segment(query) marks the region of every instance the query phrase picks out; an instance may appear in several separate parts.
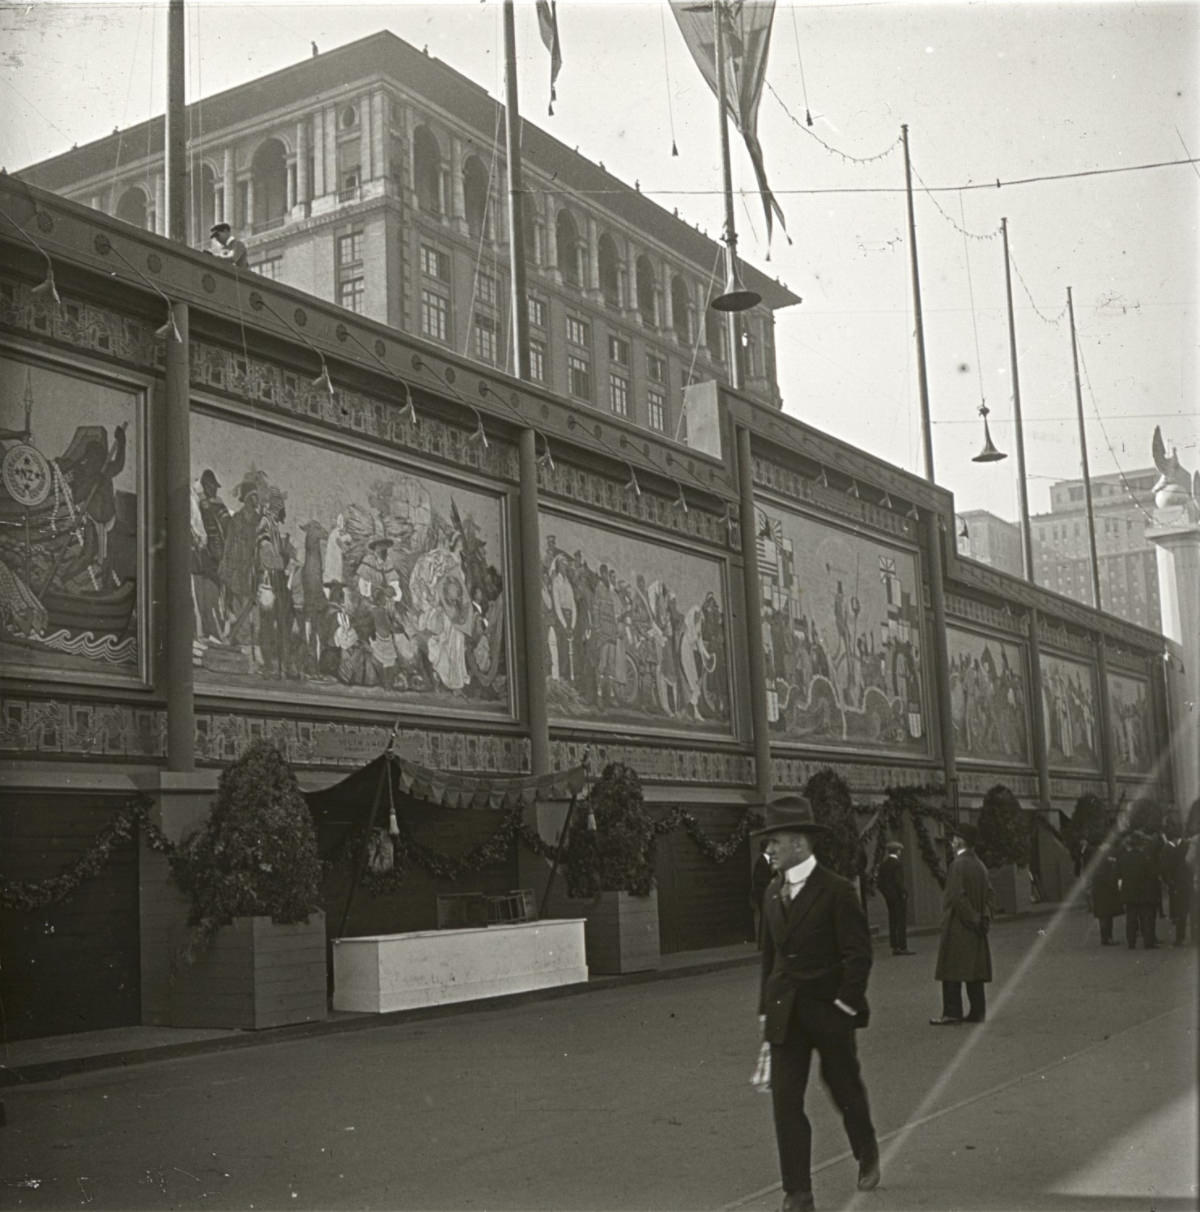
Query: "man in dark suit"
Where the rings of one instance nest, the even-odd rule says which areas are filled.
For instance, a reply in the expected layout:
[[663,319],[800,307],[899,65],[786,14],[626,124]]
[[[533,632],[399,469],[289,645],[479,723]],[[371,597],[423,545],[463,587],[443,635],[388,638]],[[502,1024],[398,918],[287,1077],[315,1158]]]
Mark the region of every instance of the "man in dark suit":
[[1161,907],[1161,887],[1159,879],[1159,845],[1154,836],[1135,828],[1125,837],[1118,855],[1118,870],[1125,915],[1126,941],[1129,948],[1134,950],[1140,932],[1146,949],[1155,949],[1158,945],[1156,934],[1156,917]]
[[[932,1025],[942,1026],[984,1022],[986,1015],[985,984],[992,980],[992,962],[988,938],[994,898],[987,869],[975,852],[976,832],[973,826],[964,823],[954,826],[951,842],[955,856],[950,865],[943,894],[943,916],[935,976],[942,989],[942,1014],[929,1020]],[[963,986],[965,982],[970,1011],[963,1017]]]
[[877,887],[887,906],[890,943],[893,955],[908,956],[915,954],[907,948],[907,894],[901,860],[903,849],[901,842],[887,842],[885,856],[880,865],[877,878]]
[[851,1148],[859,1164],[858,1189],[871,1191],[880,1181],[879,1151],[856,1051],[855,1030],[868,1024],[869,1010],[865,994],[872,960],[869,928],[853,884],[816,863],[814,848],[825,829],[815,821],[808,799],[789,794],[766,805],[766,826],[754,835],[767,841],[767,852],[778,873],[763,897],[762,970],[759,1011],[764,1041],[770,1044],[772,1098],[784,1197],[783,1212],[803,1212],[814,1207],[811,1180],[811,1127],[803,1107],[813,1052],[818,1053],[821,1076],[841,1112]]

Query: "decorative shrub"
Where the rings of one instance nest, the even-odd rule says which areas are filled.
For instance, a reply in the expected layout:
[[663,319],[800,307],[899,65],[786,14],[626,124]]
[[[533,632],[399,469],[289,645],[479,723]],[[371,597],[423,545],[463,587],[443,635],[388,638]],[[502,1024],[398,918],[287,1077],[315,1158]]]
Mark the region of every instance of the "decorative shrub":
[[1031,821],[1010,789],[1002,784],[996,784],[985,795],[978,823],[978,841],[975,852],[988,868],[996,868],[1011,863],[1025,868],[1029,865],[1031,850]]
[[565,873],[569,894],[578,897],[593,897],[602,891],[625,891],[638,896],[648,895],[652,889],[655,863],[654,822],[646,811],[640,782],[634,770],[620,763],[610,763],[592,787],[585,805],[587,812],[574,817],[565,854]]
[[1163,825],[1163,812],[1161,807],[1156,801],[1145,798],[1138,798],[1130,807],[1128,822],[1128,830],[1152,834],[1157,834],[1161,832]]
[[829,834],[818,834],[815,849],[818,861],[846,878],[854,880],[865,870],[865,852],[860,842],[855,812],[847,782],[831,769],[825,768],[812,775],[804,786],[803,793],[812,805],[814,818],[830,830]]
[[1072,854],[1078,855],[1081,844],[1098,845],[1103,841],[1111,825],[1110,814],[1106,802],[1094,793],[1088,792],[1080,796],[1076,802],[1071,818],[1064,825],[1064,835],[1069,843]]
[[281,924],[301,922],[320,908],[321,869],[311,815],[291,769],[279,749],[267,741],[257,742],[221,773],[216,800],[203,827],[184,838],[171,862],[174,879],[191,900],[189,919],[195,942],[204,943],[236,916],[264,915]]

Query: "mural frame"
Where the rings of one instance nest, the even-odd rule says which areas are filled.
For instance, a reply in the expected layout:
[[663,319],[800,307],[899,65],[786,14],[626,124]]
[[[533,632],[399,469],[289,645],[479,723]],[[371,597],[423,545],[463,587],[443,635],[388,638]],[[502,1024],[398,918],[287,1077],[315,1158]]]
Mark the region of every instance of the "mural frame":
[[134,600],[137,652],[136,669],[129,673],[47,668],[34,662],[5,661],[0,681],[60,683],[78,686],[154,692],[155,672],[152,638],[155,631],[150,617],[156,568],[151,529],[153,513],[151,506],[150,452],[156,439],[150,405],[152,396],[163,384],[151,374],[108,364],[82,353],[47,349],[6,333],[0,335],[0,355],[11,361],[128,395],[137,446],[132,460],[136,495],[135,525],[137,530],[134,556],[137,582]]
[[[368,438],[350,433],[333,432],[302,420],[257,413],[247,418],[246,405],[193,388],[190,394],[190,415],[196,414],[356,458],[402,474],[432,479],[449,488],[459,486],[496,502],[501,550],[500,559],[492,561],[503,575],[506,594],[505,631],[508,677],[502,711],[471,708],[435,707],[398,693],[360,702],[339,701],[302,689],[274,689],[268,682],[255,691],[253,698],[276,705],[328,711],[330,719],[347,720],[362,719],[364,715],[406,721],[415,718],[447,722],[483,722],[498,728],[521,725],[519,705],[524,675],[518,669],[520,652],[514,617],[519,594],[512,581],[513,547],[512,501],[509,486],[498,486],[486,478],[417,459],[411,452],[381,447]],[[196,703],[213,706],[233,702],[247,703],[251,697],[244,688],[227,691],[199,682],[195,688]]]
[[932,620],[925,606],[924,558],[918,541],[903,542],[894,535],[876,531],[834,514],[811,508],[801,508],[798,502],[777,492],[756,487],[754,497],[756,509],[765,506],[847,535],[865,539],[911,558],[913,562],[915,585],[913,603],[917,613],[916,631],[923,649],[920,689],[920,704],[923,718],[922,747],[909,750],[890,747],[873,748],[853,743],[806,743],[772,733],[770,743],[773,751],[846,755],[882,762],[904,761],[925,764],[938,760],[940,755],[937,718],[933,710],[935,700],[931,681],[935,676],[932,655]]
[[[592,513],[581,507],[540,497],[538,504],[539,526],[539,547],[544,546],[546,535],[542,521],[546,515],[557,515],[576,523],[630,537],[648,545],[669,547],[685,555],[715,564],[722,595],[728,652],[732,652],[737,640],[734,630],[734,617],[730,603],[732,579],[730,574],[729,553],[715,548],[710,551],[685,541],[688,537],[654,529],[647,533],[622,520]],[[661,726],[651,722],[630,722],[606,723],[601,720],[583,718],[569,719],[556,715],[548,704],[548,723],[553,738],[562,739],[570,734],[587,733],[628,736],[633,728],[648,737],[690,741],[693,745],[714,746],[739,745],[742,741],[739,716],[739,680],[736,660],[728,659],[729,720],[726,730],[699,733],[681,721],[679,726]]]
[[[1045,702],[1047,678],[1044,665],[1047,660],[1054,660],[1083,667],[1092,673],[1094,724],[1097,736],[1102,732],[1099,695],[1107,692],[1107,688],[1101,686],[1099,666],[1096,661],[1065,649],[1042,645],[1039,654],[1043,667],[1039,669],[1040,699],[1037,708],[1042,714],[1042,731],[1047,768],[1052,776],[1081,779],[1104,777],[1103,749],[1098,749],[1095,766],[1066,765],[1053,761],[1050,745],[1051,729],[1045,710]],[[1107,745],[1107,737],[1101,739],[1101,745]]]
[[[1121,779],[1143,780],[1154,775],[1157,762],[1161,752],[1161,744],[1155,717],[1154,682],[1147,671],[1137,672],[1120,667],[1114,667],[1110,664],[1107,670],[1104,689],[1106,700],[1110,733],[1109,742],[1112,747],[1112,761],[1114,776]],[[1146,735],[1147,752],[1144,765],[1140,767],[1133,767],[1121,759],[1119,745],[1111,734],[1118,727],[1116,698],[1113,685],[1119,680],[1128,683],[1133,683],[1144,690],[1144,716],[1142,721]]]
[[[1025,637],[987,632],[977,625],[964,624],[957,616],[948,616],[946,621],[947,641],[951,631],[955,630],[998,643],[1006,643],[1020,649],[1026,696],[1024,737],[1028,759],[1024,762],[1012,759],[986,757],[982,758],[965,755],[955,744],[955,762],[971,767],[1002,768],[1025,772],[1036,772],[1035,748],[1031,713],[1033,701],[1032,694],[1032,669],[1030,649]],[[948,646],[947,657],[952,659]]]

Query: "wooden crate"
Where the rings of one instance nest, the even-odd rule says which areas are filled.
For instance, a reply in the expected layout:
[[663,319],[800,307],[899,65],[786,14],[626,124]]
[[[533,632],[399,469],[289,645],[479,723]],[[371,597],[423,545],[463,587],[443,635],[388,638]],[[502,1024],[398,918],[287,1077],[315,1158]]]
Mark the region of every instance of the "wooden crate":
[[518,889],[505,894],[488,896],[488,924],[532,921],[537,920],[537,908],[533,889]]

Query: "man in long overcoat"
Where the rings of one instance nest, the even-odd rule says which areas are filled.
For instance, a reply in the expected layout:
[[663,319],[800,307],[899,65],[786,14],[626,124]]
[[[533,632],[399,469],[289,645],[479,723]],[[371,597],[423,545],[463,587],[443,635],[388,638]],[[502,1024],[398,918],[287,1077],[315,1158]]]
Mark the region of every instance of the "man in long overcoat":
[[1099,921],[1101,945],[1109,946],[1115,943],[1113,936],[1113,920],[1125,912],[1121,897],[1117,853],[1115,847],[1104,848],[1101,842],[1089,842],[1083,854],[1084,867],[1091,870],[1091,879],[1089,893],[1091,912]]
[[759,1011],[764,1041],[770,1045],[771,1087],[784,1199],[782,1212],[800,1212],[814,1207],[811,1183],[811,1126],[803,1108],[813,1052],[818,1053],[820,1074],[838,1107],[858,1166],[858,1189],[871,1190],[880,1183],[879,1152],[857,1054],[854,1030],[867,1025],[869,1018],[866,990],[872,959],[869,928],[855,888],[849,881],[817,864],[813,846],[824,827],[815,821],[808,799],[789,794],[766,805],[766,827],[754,835],[767,840],[767,854],[778,873],[767,888],[763,903],[762,964]]
[[[951,839],[955,856],[950,866],[943,895],[943,915],[935,978],[942,986],[942,1014],[929,1020],[932,1025],[955,1025],[965,1022],[980,1023],[986,1018],[985,984],[992,980],[992,965],[988,935],[992,915],[993,893],[986,868],[975,852],[976,833],[973,825],[957,824]],[[962,986],[966,983],[970,1011],[964,1017]]]

